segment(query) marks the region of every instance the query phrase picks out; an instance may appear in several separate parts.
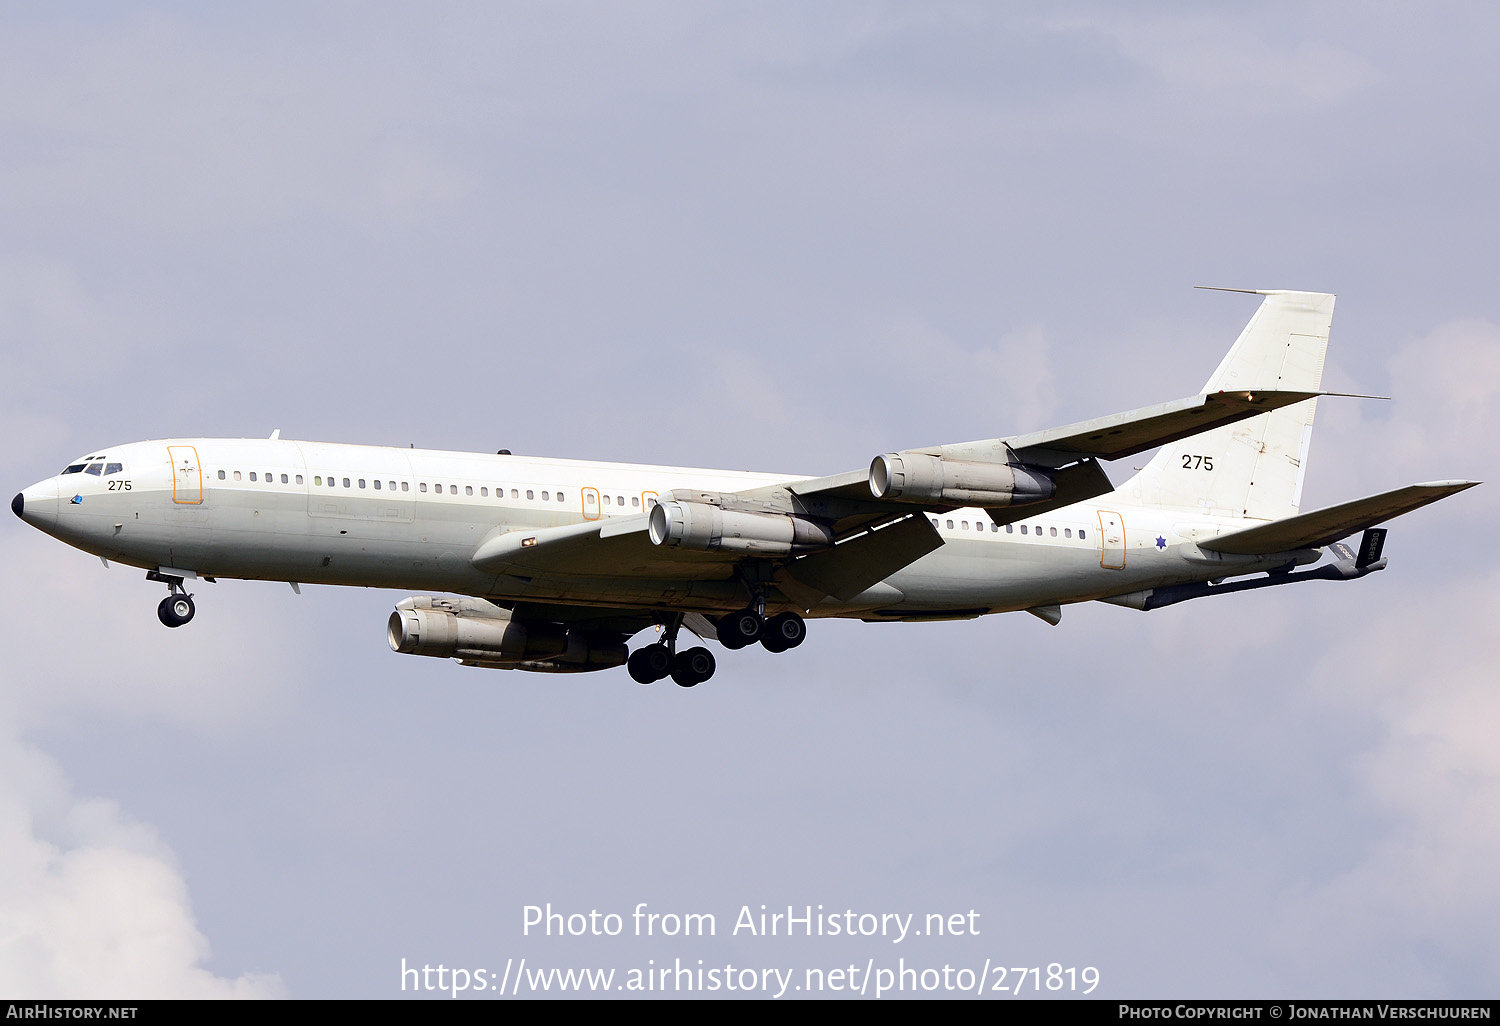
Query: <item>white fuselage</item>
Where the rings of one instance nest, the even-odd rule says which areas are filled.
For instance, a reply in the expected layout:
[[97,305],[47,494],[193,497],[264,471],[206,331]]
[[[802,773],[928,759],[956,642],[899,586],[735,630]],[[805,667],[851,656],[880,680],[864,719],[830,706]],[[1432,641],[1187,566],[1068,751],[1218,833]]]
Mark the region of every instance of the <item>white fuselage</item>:
[[[22,493],[24,520],[78,548],[125,564],[219,577],[449,592],[504,602],[520,601],[645,609],[665,606],[713,613],[744,605],[744,589],[733,580],[667,580],[578,575],[530,578],[480,571],[469,560],[483,541],[503,533],[642,514],[674,488],[729,492],[804,479],[796,476],[268,439],[183,439],[133,443],[97,451],[113,473],[78,471],[43,481]],[[1113,495],[1098,505],[1082,503],[997,528],[982,509],[966,509],[930,516],[945,544],[849,602],[829,599],[805,612],[809,615],[900,619],[974,615],[1117,596],[1170,583],[1208,580],[1286,564],[1292,557],[1228,557],[1200,549],[1194,541],[1244,527],[1246,522],[1122,504]]]

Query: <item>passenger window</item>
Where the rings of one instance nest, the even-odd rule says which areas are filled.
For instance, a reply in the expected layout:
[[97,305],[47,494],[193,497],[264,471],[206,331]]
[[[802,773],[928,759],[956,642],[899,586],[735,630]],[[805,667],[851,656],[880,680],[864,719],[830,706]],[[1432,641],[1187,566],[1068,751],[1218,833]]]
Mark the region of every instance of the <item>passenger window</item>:
[[654,508],[657,504],[658,501],[654,496],[646,501],[647,508]]
[[549,493],[546,491],[542,491],[541,496],[542,501],[549,501],[550,499]]
[[217,473],[217,478],[220,480],[226,480],[226,472],[223,470],[219,470]]
[[465,486],[465,493],[468,497],[473,495],[473,486]]
[[999,525],[992,522],[990,526],[991,533],[998,533],[999,529]]
[[397,486],[396,482],[393,480],[388,481],[388,486],[389,490],[395,491]]
[[1071,528],[1064,528],[1064,534],[1065,538],[1072,538],[1072,533]]
[[512,488],[510,494],[513,499],[519,498],[519,493],[518,489]]
[[428,489],[427,483],[419,483],[419,492],[426,493]]
[[1084,530],[1080,529],[1078,533],[1079,540],[1085,539],[1086,535]]
[[249,481],[253,482],[257,481],[257,476],[256,472],[249,472]]
[[534,499],[534,490],[528,489],[526,493],[526,498],[529,500]]
[[343,487],[347,488],[351,487],[351,482],[349,478],[343,478],[342,481]]
[[[288,483],[288,477],[285,473],[280,476],[281,483],[285,484]],[[298,482],[300,484],[300,477]]]
[[556,500],[561,503],[561,502],[565,502],[565,494],[560,491],[556,493]]
[[323,480],[321,476],[314,476],[314,485],[320,487],[322,486]]
[[263,475],[263,479],[265,483],[274,483],[274,474],[271,472],[267,472]]
[[481,486],[480,491],[481,497],[488,497],[488,490],[487,486]]
[[[595,505],[595,498],[593,492],[585,492],[585,504],[589,506]],[[607,505],[607,497],[605,497],[606,503]]]
[[455,495],[457,494],[457,486],[449,484],[449,493]]
[[1049,532],[1051,537],[1057,537],[1057,531],[1055,527],[1050,527]]
[[961,521],[961,528],[966,531],[969,529],[969,522],[966,520]]
[[1028,530],[1027,526],[1023,524],[1020,528],[1021,535],[1028,535]]
[[233,477],[235,481],[241,481],[241,472],[237,470],[233,472]]
[[327,479],[327,486],[331,488],[336,487],[336,481],[334,477],[330,476]]
[[439,483],[433,485],[435,494],[441,494],[443,491],[443,486]]
[[380,479],[374,479],[372,483],[375,490],[380,490],[382,486]]
[[632,507],[638,507],[640,501],[638,497],[632,497],[631,502]]
[[297,474],[295,477],[295,481],[298,485],[302,485],[304,482],[303,475]]
[[1006,533],[1014,533],[1014,524],[1007,524],[1005,528]]
[[1039,537],[1042,533],[1042,529],[1041,525],[1036,525],[1034,528],[1034,533]]
[[940,527],[938,519],[932,519],[932,524],[934,528]]
[[[603,505],[610,505],[611,501],[610,496],[606,494],[602,496]],[[592,499],[589,500],[592,502]]]
[[409,483],[405,481],[401,481],[401,489],[404,493],[409,491]]
[[947,526],[950,530],[954,528],[954,520],[950,519],[946,521]]

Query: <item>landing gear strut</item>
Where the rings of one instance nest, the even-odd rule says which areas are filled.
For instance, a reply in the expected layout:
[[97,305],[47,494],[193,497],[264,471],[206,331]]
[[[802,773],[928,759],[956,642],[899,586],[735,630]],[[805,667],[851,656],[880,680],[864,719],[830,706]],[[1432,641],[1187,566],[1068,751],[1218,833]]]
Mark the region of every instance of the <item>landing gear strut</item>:
[[150,571],[147,575],[148,579],[159,581],[167,584],[172,593],[158,605],[158,616],[161,623],[170,628],[179,627],[191,621],[195,613],[195,606],[191,595],[184,590],[182,577],[164,575],[155,571]]

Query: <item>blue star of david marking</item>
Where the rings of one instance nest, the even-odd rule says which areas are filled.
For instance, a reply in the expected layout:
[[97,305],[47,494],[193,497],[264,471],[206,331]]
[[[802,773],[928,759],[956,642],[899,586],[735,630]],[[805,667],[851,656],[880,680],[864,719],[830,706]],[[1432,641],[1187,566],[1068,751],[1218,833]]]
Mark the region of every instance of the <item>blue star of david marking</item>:
[[1159,550],[1164,550],[1167,546],[1168,543],[1164,537],[1158,536],[1155,541],[1155,543]]

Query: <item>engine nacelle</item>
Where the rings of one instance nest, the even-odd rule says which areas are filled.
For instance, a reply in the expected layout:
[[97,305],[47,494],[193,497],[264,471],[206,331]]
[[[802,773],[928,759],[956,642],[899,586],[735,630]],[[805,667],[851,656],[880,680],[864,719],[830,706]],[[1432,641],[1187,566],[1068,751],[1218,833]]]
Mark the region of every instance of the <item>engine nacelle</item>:
[[726,510],[710,504],[670,500],[660,502],[652,509],[649,522],[650,538],[655,545],[700,550],[720,550],[764,556],[778,556],[830,547],[834,544],[833,531],[819,523],[790,515]]
[[892,453],[878,456],[872,461],[869,478],[870,491],[877,498],[924,502],[938,502],[985,507],[1009,506],[1041,501],[1052,498],[1056,491],[1055,482],[1048,475],[1010,464],[950,460],[919,453]]
[[562,625],[542,622],[522,623],[512,620],[509,611],[482,600],[421,597],[403,599],[388,620],[388,642],[395,652],[438,657],[513,663],[533,659],[543,659],[564,654],[569,648],[568,630]]

